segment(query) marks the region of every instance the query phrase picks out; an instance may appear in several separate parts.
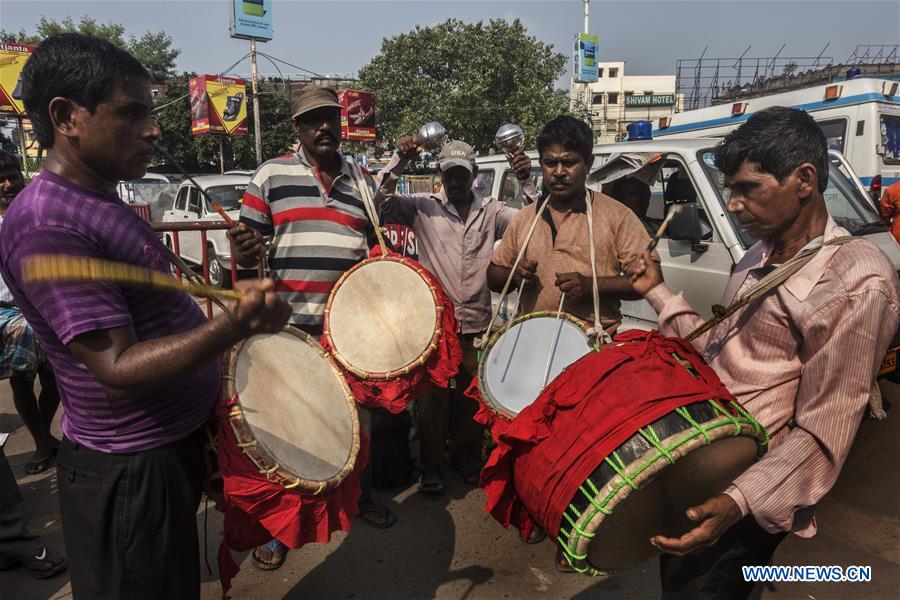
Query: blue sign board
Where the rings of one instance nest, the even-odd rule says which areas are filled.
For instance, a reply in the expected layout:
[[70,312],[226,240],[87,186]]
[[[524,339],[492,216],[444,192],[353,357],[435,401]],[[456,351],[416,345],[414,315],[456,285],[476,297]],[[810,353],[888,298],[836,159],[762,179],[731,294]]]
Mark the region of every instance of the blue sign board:
[[582,33],[578,33],[575,39],[574,48],[574,79],[578,82],[595,82],[599,79],[598,60],[598,52],[599,38],[596,34]]
[[231,14],[230,33],[232,38],[249,39],[255,39],[259,41],[267,41],[272,39],[272,15],[271,0],[231,0]]

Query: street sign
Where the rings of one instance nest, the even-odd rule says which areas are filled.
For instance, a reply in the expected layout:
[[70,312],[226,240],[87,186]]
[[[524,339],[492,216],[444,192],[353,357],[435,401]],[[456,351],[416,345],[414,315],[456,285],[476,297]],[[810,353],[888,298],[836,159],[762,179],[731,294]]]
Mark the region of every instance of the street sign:
[[595,34],[583,33],[576,34],[573,51],[574,65],[573,72],[575,82],[587,83],[598,81],[599,76],[598,61],[598,54],[599,36]]
[[625,106],[632,107],[665,106],[671,106],[676,104],[676,98],[675,94],[669,94],[657,95],[634,95],[625,97]]
[[232,38],[245,39],[253,39],[264,42],[272,39],[272,13],[271,0],[230,0],[231,7],[230,16],[230,34]]

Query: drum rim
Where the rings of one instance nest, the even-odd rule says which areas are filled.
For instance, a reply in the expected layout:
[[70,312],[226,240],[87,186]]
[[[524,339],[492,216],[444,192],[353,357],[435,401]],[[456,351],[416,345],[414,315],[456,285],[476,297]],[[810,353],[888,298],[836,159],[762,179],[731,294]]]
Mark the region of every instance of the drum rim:
[[[404,376],[414,369],[424,364],[436,350],[439,344],[442,332],[442,320],[444,308],[438,296],[436,288],[428,276],[423,273],[429,273],[421,265],[413,264],[411,260],[406,257],[387,255],[383,255],[363,260],[344,272],[334,285],[329,295],[324,313],[323,336],[331,349],[331,354],[340,365],[355,376],[364,380],[389,380]],[[353,273],[370,264],[376,264],[382,261],[397,262],[411,269],[423,280],[432,296],[435,308],[435,329],[427,347],[418,358],[399,368],[388,372],[367,372],[352,365],[337,347],[330,333],[329,323],[331,310],[335,296],[342,285]]]
[[[635,485],[647,484],[667,467],[701,446],[730,437],[752,437],[756,441],[758,458],[766,452],[769,438],[765,428],[736,401],[730,400],[727,404],[738,414],[729,416],[716,400],[706,400],[713,404],[719,414],[715,418],[698,424],[707,430],[707,436],[697,432],[696,426],[679,432],[659,441],[660,445],[672,454],[674,460],[671,464],[657,447],[652,447],[622,470]],[[557,541],[561,546],[563,554],[578,573],[607,574],[611,571],[600,570],[589,563],[588,550],[594,536],[581,534],[579,530],[592,535],[608,516],[599,507],[611,512],[631,495],[633,488],[620,474],[616,474],[601,487],[593,486],[597,491],[590,500],[588,508],[576,519],[567,536],[563,536],[562,525],[557,533]],[[579,488],[579,492],[589,480],[589,476]],[[570,514],[568,508],[564,515]]]
[[484,366],[486,362],[486,357],[502,335],[516,324],[536,318],[548,317],[564,319],[574,324],[584,333],[589,345],[593,347],[595,351],[599,349],[595,345],[591,345],[588,331],[590,327],[588,323],[580,318],[568,312],[546,311],[538,311],[522,315],[511,320],[506,323],[492,334],[487,344],[481,351],[481,358],[478,364],[478,379],[480,394],[484,404],[496,415],[509,423],[518,415],[511,413],[503,407],[491,393],[485,383]]
[[308,344],[325,359],[341,385],[351,418],[352,445],[345,464],[336,475],[322,481],[305,479],[280,463],[269,449],[253,435],[251,427],[245,416],[236,387],[236,363],[240,351],[248,341],[256,336],[241,341],[234,345],[227,355],[226,370],[223,374],[223,386],[227,398],[235,400],[228,413],[228,421],[238,446],[242,452],[266,477],[270,482],[278,484],[288,489],[295,489],[300,492],[318,495],[338,487],[354,468],[360,448],[360,427],[355,399],[347,382],[331,357],[312,335],[287,325],[280,333],[286,333],[295,337]]

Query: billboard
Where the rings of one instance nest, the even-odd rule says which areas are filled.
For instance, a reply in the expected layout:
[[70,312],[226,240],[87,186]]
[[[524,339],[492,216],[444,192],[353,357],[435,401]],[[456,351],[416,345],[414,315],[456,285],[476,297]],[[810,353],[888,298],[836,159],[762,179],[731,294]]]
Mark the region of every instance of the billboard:
[[0,42],[0,114],[9,114],[21,116],[25,114],[24,106],[20,98],[21,86],[21,72],[26,62],[35,48],[35,46],[24,44]]
[[573,49],[574,63],[573,73],[575,81],[585,83],[595,82],[599,79],[598,64],[598,52],[599,38],[596,34],[580,33],[576,35]]
[[652,95],[647,94],[643,95],[638,95],[626,96],[624,99],[625,106],[632,107],[644,107],[667,106],[673,106],[676,102],[676,98],[675,94],[663,94],[659,95],[655,94]]
[[339,103],[341,107],[341,120],[342,140],[348,140],[374,141],[376,137],[375,112],[375,100],[373,92],[350,90],[337,91]]
[[201,75],[190,80],[189,87],[192,127],[192,134],[197,135],[215,134],[220,135],[247,135],[247,119],[246,82],[240,78],[210,75]]
[[231,5],[230,24],[230,34],[232,38],[247,39],[255,39],[259,41],[268,41],[272,39],[272,13],[271,0],[230,0]]

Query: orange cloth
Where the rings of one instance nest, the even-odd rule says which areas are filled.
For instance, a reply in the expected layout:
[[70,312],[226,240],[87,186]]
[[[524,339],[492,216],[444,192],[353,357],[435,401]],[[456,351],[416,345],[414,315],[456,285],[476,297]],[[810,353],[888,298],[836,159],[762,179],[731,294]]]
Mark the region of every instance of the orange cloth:
[[880,202],[881,216],[891,224],[891,231],[896,240],[900,243],[900,182],[896,182],[885,188]]

